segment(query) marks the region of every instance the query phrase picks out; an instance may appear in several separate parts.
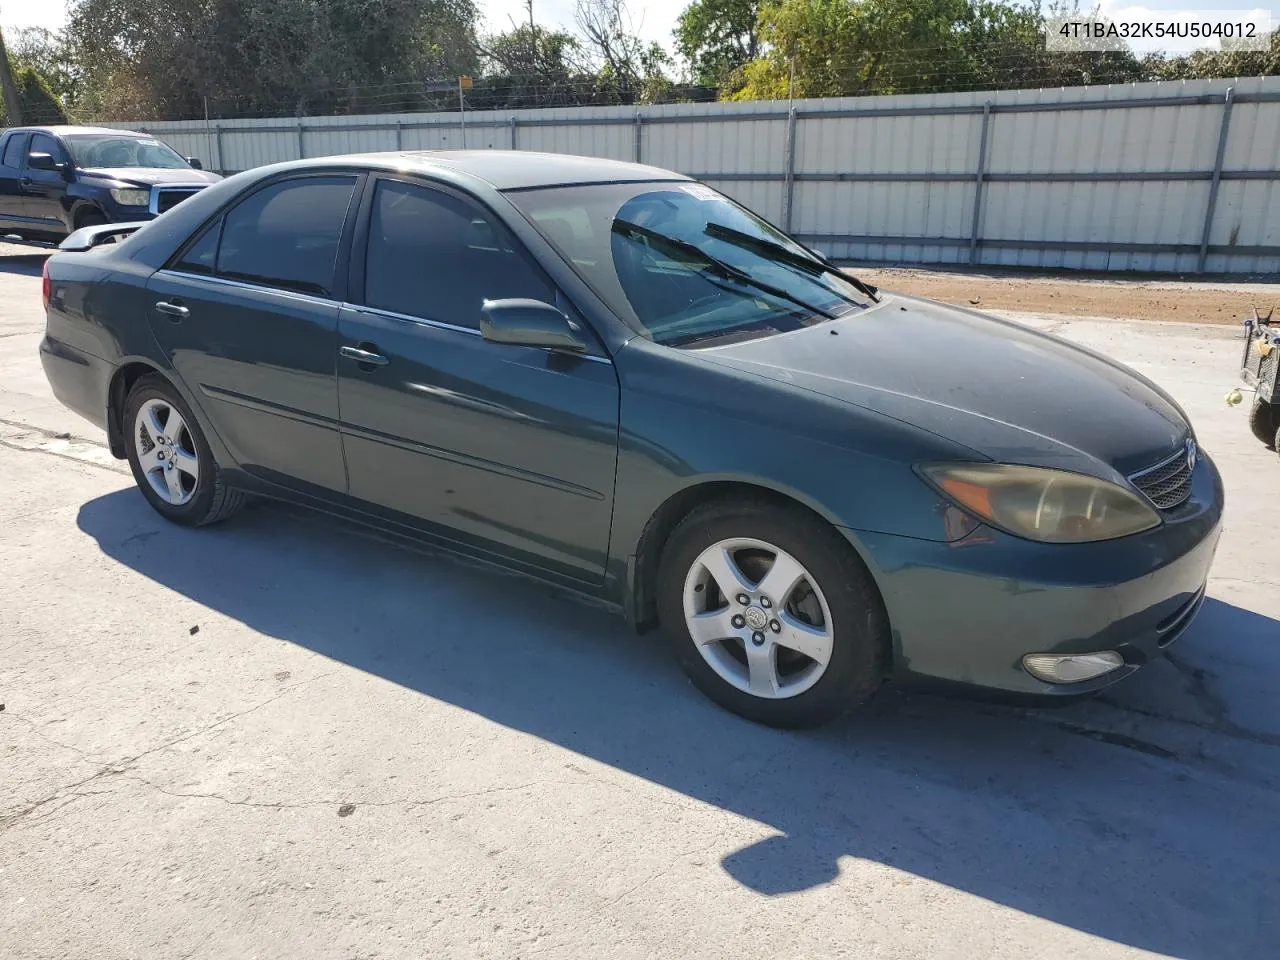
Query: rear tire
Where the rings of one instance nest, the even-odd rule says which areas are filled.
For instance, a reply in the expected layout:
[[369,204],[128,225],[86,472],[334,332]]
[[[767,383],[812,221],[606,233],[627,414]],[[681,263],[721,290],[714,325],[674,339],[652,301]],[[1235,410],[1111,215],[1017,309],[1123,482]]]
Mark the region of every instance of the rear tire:
[[1275,409],[1272,404],[1260,399],[1255,399],[1249,418],[1249,426],[1254,435],[1264,444],[1271,446],[1275,444],[1277,434],[1280,430],[1280,424],[1275,415]]
[[884,680],[888,659],[888,621],[875,583],[854,551],[831,526],[803,509],[780,506],[765,500],[744,499],[709,503],[693,509],[670,534],[660,561],[657,596],[659,617],[676,658],[695,685],[714,702],[754,722],[785,728],[813,727],[831,721],[871,697]]
[[245,493],[228,486],[222,478],[207,442],[189,407],[171,384],[157,373],[139,378],[129,393],[124,406],[122,424],[128,461],[140,491],[154,509],[169,521],[188,526],[203,526],[224,520],[239,510],[245,501]]

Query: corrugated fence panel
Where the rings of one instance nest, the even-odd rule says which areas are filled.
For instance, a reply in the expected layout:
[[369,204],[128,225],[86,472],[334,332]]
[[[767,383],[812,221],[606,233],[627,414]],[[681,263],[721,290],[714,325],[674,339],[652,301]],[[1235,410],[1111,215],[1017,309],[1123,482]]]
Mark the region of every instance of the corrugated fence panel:
[[[1280,271],[1280,77],[1095,87],[748,103],[676,104],[468,113],[464,144],[470,148],[540,150],[643,162],[696,175],[837,259],[1126,271],[1262,273]],[[229,172],[295,158],[373,151],[454,149],[463,146],[464,130],[456,113],[148,123],[141,126],[211,168]],[[1227,134],[1218,167],[1220,137],[1228,114]]]

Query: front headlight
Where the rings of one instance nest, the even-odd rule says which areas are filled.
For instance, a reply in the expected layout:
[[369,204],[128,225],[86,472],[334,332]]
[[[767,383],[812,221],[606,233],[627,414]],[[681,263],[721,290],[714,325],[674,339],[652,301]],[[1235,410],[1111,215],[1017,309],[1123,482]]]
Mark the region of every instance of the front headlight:
[[1044,468],[990,463],[931,464],[920,468],[923,475],[951,500],[984,520],[1015,535],[1044,542],[1075,543],[1108,540],[1151,529],[1161,522],[1156,512],[1135,493],[1115,484],[1080,474]]
[[148,206],[150,199],[150,190],[131,188],[116,188],[110,190],[111,197],[119,204],[123,206]]

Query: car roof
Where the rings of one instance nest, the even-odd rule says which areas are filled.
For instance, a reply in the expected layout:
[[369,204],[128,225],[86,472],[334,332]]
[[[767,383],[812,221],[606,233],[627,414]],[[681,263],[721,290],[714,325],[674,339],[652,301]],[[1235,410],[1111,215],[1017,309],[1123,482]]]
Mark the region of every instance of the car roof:
[[41,132],[59,136],[84,134],[95,135],[123,135],[143,137],[150,136],[134,131],[116,128],[106,128],[86,126],[60,125],[30,125],[5,129],[4,133],[15,132]]
[[316,159],[324,164],[341,163],[407,171],[452,170],[483,180],[498,191],[577,184],[596,183],[689,180],[684,175],[652,166],[599,158],[527,151],[495,150],[450,150],[359,154]]

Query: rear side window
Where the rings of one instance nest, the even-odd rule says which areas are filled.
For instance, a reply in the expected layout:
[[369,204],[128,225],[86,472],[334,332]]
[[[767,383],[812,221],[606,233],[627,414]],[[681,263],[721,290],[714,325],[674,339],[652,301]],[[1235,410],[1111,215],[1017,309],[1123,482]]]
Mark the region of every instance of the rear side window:
[[20,168],[23,163],[23,144],[28,138],[26,134],[13,134],[6,140],[1,161],[5,167]]
[[354,176],[324,176],[279,182],[256,192],[226,214],[216,260],[216,274],[229,278],[323,296],[332,294],[338,247],[356,181]]
[[516,246],[503,227],[493,222],[483,210],[438,190],[386,180],[377,185],[370,222],[365,275],[365,303],[370,307],[470,328],[478,328],[483,299],[530,298],[554,303],[554,290]]
[[209,275],[214,273],[222,224],[222,219],[220,218],[209,226],[174,265],[174,269],[196,274]]

